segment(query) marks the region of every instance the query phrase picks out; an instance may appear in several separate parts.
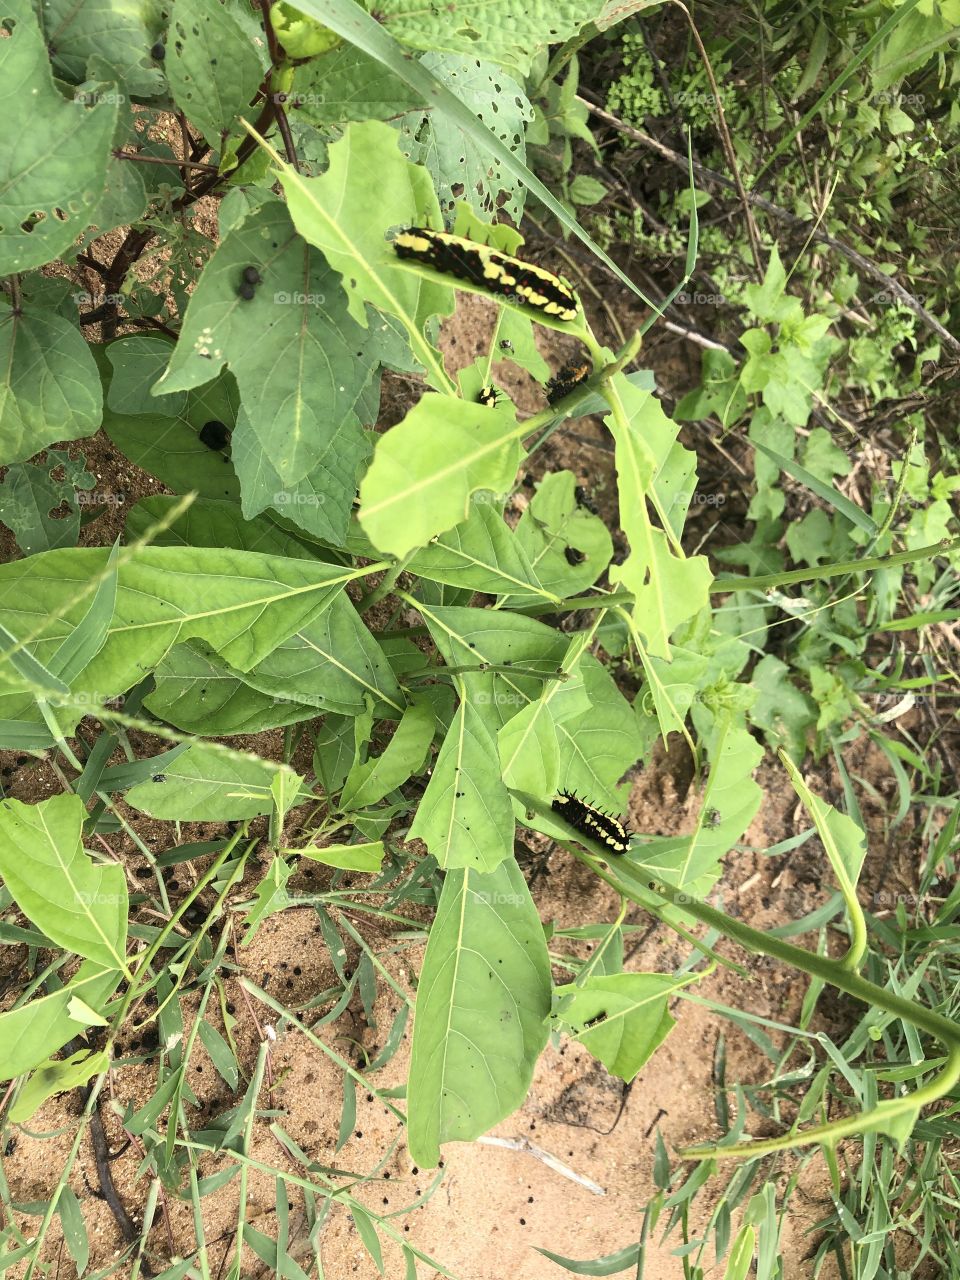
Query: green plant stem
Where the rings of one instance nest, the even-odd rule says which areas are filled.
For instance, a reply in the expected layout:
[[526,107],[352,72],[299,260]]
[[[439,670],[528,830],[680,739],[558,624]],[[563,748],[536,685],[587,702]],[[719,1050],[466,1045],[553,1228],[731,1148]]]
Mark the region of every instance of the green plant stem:
[[960,538],[945,539],[938,543],[885,556],[825,565],[773,574],[754,576],[738,576],[715,579],[709,591],[713,595],[742,590],[763,590],[791,583],[809,581],[894,567],[899,565],[946,555],[960,547]]
[[[948,1050],[947,1063],[934,1079],[907,1095],[881,1103],[867,1111],[820,1126],[783,1135],[778,1138],[725,1147],[691,1148],[680,1153],[686,1159],[736,1158],[761,1155],[821,1141],[831,1147],[841,1138],[869,1131],[900,1132],[899,1124],[950,1091],[960,1078],[960,1024],[871,982],[837,961],[806,950],[758,930],[697,899],[660,882],[644,878],[642,868],[622,864],[631,878],[642,879],[645,888],[735,941],[752,954],[769,956],[817,978],[867,1005],[897,1017],[937,1038]],[[641,899],[625,885],[613,883],[618,892],[643,906]]]

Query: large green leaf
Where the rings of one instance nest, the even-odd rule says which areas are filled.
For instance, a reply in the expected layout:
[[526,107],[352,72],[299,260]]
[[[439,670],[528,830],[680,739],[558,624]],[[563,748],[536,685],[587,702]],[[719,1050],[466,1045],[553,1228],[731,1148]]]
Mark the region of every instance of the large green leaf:
[[399,558],[467,519],[471,495],[480,489],[502,494],[512,487],[521,456],[520,437],[524,432],[512,415],[449,396],[425,394],[400,423],[378,439],[374,459],[360,487],[360,524],[376,547]]
[[488,875],[469,870],[448,872],[425,954],[419,985],[408,1091],[409,1111],[408,1139],[411,1158],[422,1167],[436,1166],[441,1142],[475,1139],[517,1108],[525,1098],[537,1058],[547,1040],[551,977],[543,928],[522,874],[511,857]]
[[[96,364],[88,346],[74,324],[52,310],[28,301],[18,316],[8,304],[0,304],[0,448],[0,465],[27,459],[51,443],[88,436],[99,428],[102,409],[102,391]],[[2,73],[3,48],[11,41],[0,39],[0,77]],[[0,219],[5,217],[0,194]],[[0,253],[5,236],[0,230]]]
[[408,564],[410,572],[429,579],[492,594],[509,594],[526,603],[548,600],[558,601],[560,596],[542,587],[521,542],[506,523],[496,503],[478,500],[492,495],[481,493],[471,503],[468,518],[416,553]]
[[[74,0],[45,0],[37,9],[55,66],[65,79],[75,83],[90,79],[117,79],[125,92],[142,97],[154,96],[163,91],[164,79],[159,66],[150,62],[149,51],[156,37],[158,16],[149,0],[86,0],[79,4]],[[114,75],[104,74],[108,67]]]
[[[377,120],[348,126],[340,140],[329,147],[329,166],[322,176],[308,179],[283,164],[278,165],[291,216],[298,231],[309,243],[319,248],[330,265],[340,274],[348,297],[350,314],[359,325],[368,325],[368,305],[403,322],[415,357],[423,364],[430,382],[439,389],[451,387],[437,350],[424,336],[424,326],[432,316],[449,314],[453,308],[453,289],[400,268],[384,233],[392,227],[439,222],[439,205],[427,171],[409,162],[400,152],[397,132]],[[369,199],[372,189],[378,194],[375,200]]]
[[[310,474],[321,502],[331,507],[328,518],[343,536],[356,490],[357,471],[368,450],[357,413],[359,400],[379,360],[370,334],[350,317],[340,279],[319,254],[298,236],[282,203],[274,200],[262,206],[225,237],[207,265],[190,300],[179,339],[168,369],[155,388],[166,393],[201,386],[228,364],[237,381],[244,409],[235,430],[232,448],[263,453],[287,490]],[[262,280],[248,301],[237,294],[245,267],[254,266]],[[243,437],[251,432],[256,444]],[[282,496],[271,505],[283,506]]]
[[[401,147],[413,162],[424,165],[429,171],[448,222],[452,217],[457,200],[463,200],[488,221],[499,215],[519,225],[523,210],[525,190],[514,174],[509,174],[486,146],[430,107],[409,112],[400,119]],[[468,57],[429,51],[421,60],[423,67],[454,93],[500,140],[522,164],[525,158],[525,131],[534,114],[522,87],[495,62],[479,59],[473,50]]]
[[211,146],[220,149],[223,134],[229,131],[236,117],[248,110],[263,78],[260,60],[248,34],[227,6],[218,0],[177,0],[172,12],[165,64],[166,73],[177,105],[191,123],[200,129]]
[[[181,724],[176,715],[196,715],[210,692],[203,675],[204,669],[222,668],[213,676],[221,689],[214,696],[222,705],[227,698],[233,704],[226,714],[272,715],[274,724],[286,723],[322,711],[360,714],[368,694],[400,713],[406,701],[383,651],[345,594],[341,594],[316,618],[284,640],[259,663],[243,674],[244,689],[229,689],[222,683],[240,675],[214,660],[194,642],[190,658],[182,648],[177,657],[178,679],[186,679],[187,702],[175,709],[174,723]],[[247,522],[232,503],[198,500],[155,540],[162,545],[224,546],[312,560],[313,552],[264,517]],[[153,523],[167,515],[175,499],[159,497],[144,500],[133,509],[127,523],[128,533],[140,535]],[[174,688],[160,690],[146,701],[154,710],[158,694],[168,705]]]
[[188,821],[232,821],[269,813],[273,807],[272,784],[278,770],[288,774],[293,785],[289,793],[295,796],[301,779],[285,766],[253,755],[228,750],[216,744],[196,743],[152,778],[133,787],[124,795],[127,803],[155,818]]
[[22,911],[49,938],[67,950],[108,968],[122,970],[125,966],[128,897],[123,869],[118,863],[95,862],[82,848],[81,832],[86,813],[80,797],[64,793],[31,805],[12,799],[0,801],[0,875]]
[[522,75],[527,74],[534,56],[549,45],[562,43],[600,15],[604,7],[604,0],[526,0],[522,6],[511,0],[456,0],[448,5],[431,8],[410,4],[408,0],[385,0],[378,8],[379,22],[402,44],[419,49],[474,56],[481,50],[486,58],[501,65],[515,68]]
[[[67,732],[89,708],[126,691],[161,660],[173,645],[194,638],[204,640],[238,671],[249,670],[293,633],[328,607],[346,582],[362,573],[314,561],[217,548],[147,547],[120,566],[114,614],[99,652],[71,683],[72,701],[60,709],[60,724]],[[109,551],[81,548],[54,551],[0,566],[0,600],[9,629],[28,646],[25,651],[45,666],[84,617],[91,587],[109,572]],[[25,688],[23,678],[0,664],[0,677],[6,673],[7,690],[0,699],[0,718],[35,719],[32,693],[12,694],[9,686]]]
[[443,868],[469,868],[488,873],[512,856],[515,828],[512,802],[501,777],[494,733],[475,699],[484,697],[483,690],[471,695],[464,688],[462,700],[443,743],[408,836],[424,840],[431,854]]
[[[24,0],[8,0],[4,7],[4,37],[0,42],[0,117],[3,121],[4,144],[0,152],[0,276],[30,270],[64,255],[86,227],[100,201],[117,114],[117,98],[99,97],[89,106],[82,100],[66,100],[54,86],[46,44],[31,6]],[[63,431],[47,435],[47,440],[73,438]],[[42,446],[42,442],[20,456],[28,456]],[[48,433],[56,421],[45,424]]]

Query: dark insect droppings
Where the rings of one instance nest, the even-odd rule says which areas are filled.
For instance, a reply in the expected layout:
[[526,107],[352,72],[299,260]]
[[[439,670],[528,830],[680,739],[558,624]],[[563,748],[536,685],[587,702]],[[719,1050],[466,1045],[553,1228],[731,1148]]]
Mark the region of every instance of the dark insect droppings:
[[577,566],[584,562],[586,558],[585,554],[578,549],[572,546],[566,546],[564,550],[564,554],[567,561],[571,566]]
[[161,62],[165,59],[165,46],[162,41],[158,41],[153,44],[150,50],[150,55],[153,60]]
[[254,285],[258,285],[262,282],[262,278],[258,270],[255,266],[250,265],[244,268],[242,273],[244,282]]
[[199,438],[204,445],[213,451],[221,451],[229,444],[231,436],[229,428],[222,422],[218,420],[210,420],[204,424],[199,433]]
[[237,293],[244,300],[252,300],[255,294],[255,288],[254,284],[244,279],[240,284]]

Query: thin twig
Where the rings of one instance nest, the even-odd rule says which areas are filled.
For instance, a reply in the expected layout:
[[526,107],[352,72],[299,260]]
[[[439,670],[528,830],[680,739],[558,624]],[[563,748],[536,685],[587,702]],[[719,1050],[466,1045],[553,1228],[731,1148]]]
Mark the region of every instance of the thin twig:
[[493,1136],[482,1136],[477,1139],[477,1143],[528,1153],[545,1164],[554,1171],[583,1187],[595,1195],[602,1196],[606,1194],[604,1188],[582,1175],[578,1174],[549,1153],[529,1141],[526,1137],[516,1138],[501,1138]]

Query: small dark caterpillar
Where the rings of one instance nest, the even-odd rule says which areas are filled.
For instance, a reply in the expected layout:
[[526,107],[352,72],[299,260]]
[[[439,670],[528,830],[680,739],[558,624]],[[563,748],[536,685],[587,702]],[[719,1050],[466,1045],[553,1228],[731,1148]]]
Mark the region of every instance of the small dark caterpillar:
[[484,245],[447,233],[420,227],[409,227],[400,231],[392,242],[394,250],[399,258],[418,261],[441,273],[453,275],[493,294],[509,298],[561,321],[573,321],[578,316],[579,304],[569,285],[555,274]]
[[477,401],[481,404],[491,407],[495,407],[501,401],[502,396],[498,389],[491,385],[485,385],[481,389],[477,396]]
[[598,509],[589,496],[585,487],[581,485],[575,486],[574,495],[577,506],[581,507],[595,515],[598,514]]
[[574,829],[615,854],[625,854],[629,848],[630,832],[622,822],[569,792],[563,791],[552,801],[551,808],[558,814]]
[[553,405],[571,393],[577,386],[588,378],[592,371],[592,366],[586,362],[575,365],[569,364],[562,367],[557,374],[549,379],[546,386],[548,404]]
[[586,558],[585,554],[577,548],[568,545],[564,549],[564,554],[567,561],[571,566],[577,566],[584,562]]

